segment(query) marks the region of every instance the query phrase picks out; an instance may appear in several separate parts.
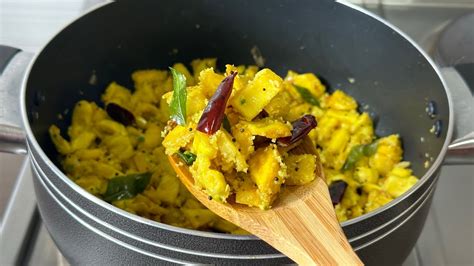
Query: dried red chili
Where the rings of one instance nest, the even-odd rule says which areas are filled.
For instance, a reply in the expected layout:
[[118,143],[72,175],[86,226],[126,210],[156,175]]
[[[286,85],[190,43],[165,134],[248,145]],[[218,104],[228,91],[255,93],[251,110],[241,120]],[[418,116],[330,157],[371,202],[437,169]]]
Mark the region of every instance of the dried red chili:
[[204,110],[202,115],[196,128],[197,130],[207,134],[208,135],[212,135],[220,129],[225,113],[227,102],[231,94],[235,77],[237,74],[237,72],[231,72],[231,74],[224,79],[219,85],[216,91],[209,101],[208,104]]
[[114,120],[126,126],[132,125],[135,121],[135,117],[134,116],[131,112],[117,104],[113,103],[108,103],[110,104],[107,104],[105,109],[106,109],[107,114]]
[[291,136],[279,138],[277,139],[277,143],[281,146],[288,146],[300,140],[309,133],[312,129],[316,127],[317,123],[315,117],[311,115],[304,115],[304,116],[297,120],[293,122],[292,123],[292,127],[293,127]]
[[341,202],[345,192],[348,185],[345,181],[341,180],[339,180],[332,182],[329,186],[329,191],[331,199],[332,202],[334,206],[340,203]]
[[269,116],[268,112],[267,112],[264,110],[263,110],[252,120],[254,121],[259,120],[265,118]]
[[265,147],[269,145],[271,143],[271,139],[267,138],[263,136],[258,136],[258,135],[254,137],[253,144],[255,148],[256,149],[257,149],[261,147]]

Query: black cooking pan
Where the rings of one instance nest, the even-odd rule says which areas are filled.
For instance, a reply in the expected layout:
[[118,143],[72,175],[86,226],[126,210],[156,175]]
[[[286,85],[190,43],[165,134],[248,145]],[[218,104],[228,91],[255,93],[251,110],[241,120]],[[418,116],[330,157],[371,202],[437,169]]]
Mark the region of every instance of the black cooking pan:
[[[342,89],[357,99],[360,106],[365,106],[375,121],[377,136],[399,133],[402,137],[406,160],[411,161],[414,174],[421,178],[417,185],[399,198],[381,209],[341,224],[352,245],[365,262],[374,264],[401,263],[413,247],[425,221],[441,164],[452,141],[454,115],[450,92],[435,66],[415,44],[394,28],[377,18],[349,4],[328,1],[227,1],[207,0],[191,1],[177,0],[172,1],[122,1],[106,4],[82,16],[55,36],[34,59],[23,82],[21,100],[23,125],[27,135],[18,134],[18,128],[4,126],[0,136],[11,141],[2,150],[22,151],[11,140],[21,143],[21,136],[25,136],[32,165],[39,208],[45,224],[62,253],[73,264],[149,264],[164,263],[271,264],[292,262],[263,242],[251,236],[236,236],[183,229],[151,221],[122,211],[94,197],[72,182],[61,172],[55,150],[46,131],[53,123],[65,130],[70,122],[70,109],[80,99],[98,101],[107,84],[114,81],[131,88],[130,73],[137,69],[165,68],[176,62],[187,62],[200,57],[217,57],[221,68],[225,63],[254,64],[255,51],[259,50],[267,66],[283,76],[290,69],[300,72],[315,72],[331,90]],[[467,138],[456,145],[459,160],[470,160],[467,154],[471,139]],[[430,102],[436,106],[436,111],[430,117],[425,110]],[[66,119],[58,119],[60,113]]]

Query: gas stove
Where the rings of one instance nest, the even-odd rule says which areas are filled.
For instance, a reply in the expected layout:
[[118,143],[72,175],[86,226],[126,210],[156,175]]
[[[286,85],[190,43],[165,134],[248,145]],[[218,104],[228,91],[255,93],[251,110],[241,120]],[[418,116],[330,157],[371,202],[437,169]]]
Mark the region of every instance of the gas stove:
[[[423,231],[414,249],[405,262],[405,266],[420,265],[474,265],[474,216],[473,179],[474,165],[443,166],[431,209]],[[42,222],[36,206],[29,163],[25,156],[0,154],[0,265],[68,265],[50,237]],[[456,19],[464,16],[468,13],[474,13],[474,0],[443,1],[427,0],[397,1],[369,0],[365,1],[359,0],[354,2],[386,19],[411,37],[440,64],[449,64],[452,56],[456,57],[456,48],[443,46],[439,47],[441,33]],[[17,47],[32,53],[36,52],[66,23],[93,5],[103,1],[91,0],[49,1],[39,2],[28,0],[0,0],[0,43]],[[474,54],[466,55],[461,54],[457,60],[465,60]]]

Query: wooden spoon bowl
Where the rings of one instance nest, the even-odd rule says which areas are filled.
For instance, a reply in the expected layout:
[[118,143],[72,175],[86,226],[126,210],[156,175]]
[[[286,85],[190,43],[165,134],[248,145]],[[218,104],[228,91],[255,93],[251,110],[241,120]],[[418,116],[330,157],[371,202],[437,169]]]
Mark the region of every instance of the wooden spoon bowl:
[[[284,186],[270,210],[262,210],[236,203],[231,200],[225,204],[209,199],[207,194],[194,186],[194,180],[187,167],[176,157],[170,155],[169,160],[182,182],[195,197],[209,209],[218,215],[253,234],[268,243],[300,265],[363,265],[349,244],[338,222],[330,197],[323,173],[321,163],[318,156],[315,174],[317,175],[314,181],[307,185],[299,186]],[[291,151],[295,153],[309,153],[318,155],[309,138],[305,138],[302,143]]]

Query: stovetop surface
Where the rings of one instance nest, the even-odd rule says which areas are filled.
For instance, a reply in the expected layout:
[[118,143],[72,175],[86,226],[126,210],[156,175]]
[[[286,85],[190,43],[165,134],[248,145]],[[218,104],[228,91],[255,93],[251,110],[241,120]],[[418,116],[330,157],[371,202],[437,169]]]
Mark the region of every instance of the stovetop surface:
[[[408,266],[417,265],[474,265],[474,199],[472,191],[474,191],[474,166],[443,166],[431,209],[425,226],[416,246],[404,264]],[[28,162],[23,156],[0,154],[0,228],[4,230],[7,219],[11,221],[15,217],[5,217],[5,213],[16,215],[12,210],[6,211],[8,199],[23,193],[28,199],[23,202],[31,202],[32,210],[27,216],[32,222],[26,231],[2,233],[0,242],[9,243],[10,253],[6,254],[7,247],[2,246],[0,265],[7,265],[11,263],[40,266],[45,265],[67,265],[45,228],[34,205],[34,199]],[[98,0],[46,0],[42,1],[28,0],[0,0],[0,43],[17,47],[30,52],[36,52],[65,24],[91,6],[102,1]],[[434,4],[430,4],[426,1],[379,1],[357,1],[365,8],[383,17],[409,35],[427,52],[432,52],[438,33],[452,20],[474,10],[474,0],[462,0],[458,2],[446,0],[447,4],[439,4],[439,0]],[[378,5],[364,4],[367,2],[379,3]]]

